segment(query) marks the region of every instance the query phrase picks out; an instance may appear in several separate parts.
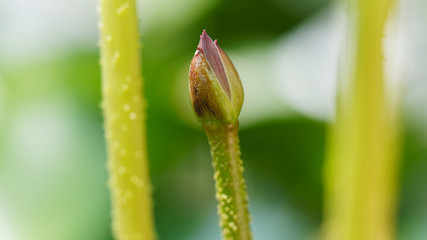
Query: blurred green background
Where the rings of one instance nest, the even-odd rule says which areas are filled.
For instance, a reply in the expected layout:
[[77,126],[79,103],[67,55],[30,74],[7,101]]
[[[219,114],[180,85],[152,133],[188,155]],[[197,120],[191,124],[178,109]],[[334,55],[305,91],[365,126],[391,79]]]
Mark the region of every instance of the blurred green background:
[[[230,56],[239,72],[245,89],[245,100],[241,116],[241,147],[248,187],[255,239],[318,239],[321,231],[322,209],[322,166],[325,153],[327,125],[333,120],[336,78],[345,29],[345,8],[340,3],[324,0],[238,0],[234,1],[216,0],[140,0],[140,9],[143,49],[143,71],[148,108],[148,148],[155,203],[155,223],[160,240],[209,240],[220,239],[214,194],[213,173],[207,140],[191,111],[188,94],[188,68],[203,28],[211,35]],[[100,71],[98,62],[96,1],[17,0],[0,2],[0,240],[96,240],[111,239],[109,196],[107,185],[106,155],[100,106]],[[422,0],[399,1],[396,12],[397,20],[391,26],[387,48],[396,66],[390,72],[399,82],[396,95],[402,96],[402,141],[403,147],[397,229],[399,239],[418,240],[427,239],[427,110],[425,106],[427,99],[427,31],[423,25],[427,20],[427,3]]]

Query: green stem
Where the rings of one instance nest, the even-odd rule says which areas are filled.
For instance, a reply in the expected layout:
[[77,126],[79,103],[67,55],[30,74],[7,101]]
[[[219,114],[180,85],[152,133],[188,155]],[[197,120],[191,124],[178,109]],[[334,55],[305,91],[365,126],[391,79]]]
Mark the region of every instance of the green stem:
[[383,69],[384,62],[383,51],[383,40],[386,21],[389,16],[392,0],[358,0],[353,8],[356,14],[357,23],[355,30],[356,34],[356,41],[349,39],[354,45],[355,53],[351,68],[353,72],[349,75],[344,89],[340,89],[338,103],[337,121],[332,130],[330,137],[331,146],[326,165],[325,186],[327,227],[326,240],[360,240],[394,239],[395,204],[396,192],[398,142],[395,110],[386,91],[386,84]]
[[111,192],[113,227],[114,238],[121,240],[133,239],[138,240],[151,240],[155,239],[152,208],[151,189],[146,151],[145,100],[142,94],[142,81],[138,24],[135,0],[100,0],[100,41],[101,55],[103,100],[102,104],[105,120],[104,124],[108,155],[109,185]]
[[223,239],[230,240],[251,240],[250,221],[250,217],[248,209],[248,197],[245,182],[243,176],[243,165],[240,156],[240,152],[238,134],[238,120],[234,123],[225,123],[209,122],[201,123],[208,137],[211,148],[211,152],[213,159],[213,165],[215,172],[214,177],[216,184],[216,197],[218,201],[218,211]]

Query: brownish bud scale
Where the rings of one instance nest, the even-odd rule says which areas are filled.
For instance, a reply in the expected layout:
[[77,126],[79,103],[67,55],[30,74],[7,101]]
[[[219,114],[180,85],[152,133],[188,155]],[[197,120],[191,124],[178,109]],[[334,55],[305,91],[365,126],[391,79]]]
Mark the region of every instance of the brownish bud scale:
[[236,121],[240,113],[243,102],[243,88],[238,74],[233,64],[227,55],[218,45],[216,39],[215,42],[203,31],[195,54],[191,63],[189,77],[189,87],[192,106],[197,118],[201,122],[224,122],[231,123]]

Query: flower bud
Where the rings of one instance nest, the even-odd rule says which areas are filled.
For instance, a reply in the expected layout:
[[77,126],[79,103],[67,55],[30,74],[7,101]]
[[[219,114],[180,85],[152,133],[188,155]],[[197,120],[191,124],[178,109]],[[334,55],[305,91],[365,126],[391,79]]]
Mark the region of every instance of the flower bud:
[[211,38],[207,35],[206,31],[203,31],[196,51],[191,63],[189,77],[189,87],[192,106],[197,118],[201,122],[223,122],[232,123],[236,121],[240,113],[243,102],[243,90],[240,78],[232,62],[223,50],[218,46],[217,41],[213,42]]

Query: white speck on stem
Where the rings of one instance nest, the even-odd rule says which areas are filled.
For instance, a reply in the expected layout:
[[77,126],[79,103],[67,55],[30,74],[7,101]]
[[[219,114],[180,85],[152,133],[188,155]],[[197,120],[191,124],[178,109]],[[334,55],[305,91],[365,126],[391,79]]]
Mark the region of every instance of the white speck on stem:
[[133,112],[132,111],[129,115],[129,117],[131,120],[135,120],[137,118],[137,114]]
[[129,3],[125,3],[116,9],[116,13],[119,15],[123,13],[123,12],[129,8]]

